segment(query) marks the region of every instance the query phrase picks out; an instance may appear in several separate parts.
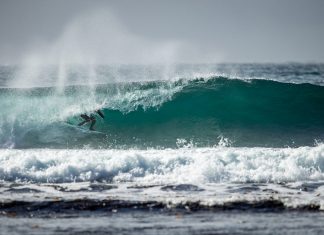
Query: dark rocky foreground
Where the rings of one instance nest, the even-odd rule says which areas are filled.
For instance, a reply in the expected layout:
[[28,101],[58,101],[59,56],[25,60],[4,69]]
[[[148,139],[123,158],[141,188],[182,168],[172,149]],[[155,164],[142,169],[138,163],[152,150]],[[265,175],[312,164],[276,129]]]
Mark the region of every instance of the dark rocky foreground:
[[312,204],[300,206],[293,208],[286,207],[283,202],[274,199],[262,200],[253,202],[244,200],[240,201],[226,202],[222,204],[205,205],[198,202],[184,201],[177,204],[166,203],[157,201],[128,201],[109,199],[102,200],[88,199],[63,200],[60,198],[53,198],[46,201],[10,201],[0,203],[0,212],[2,216],[13,217],[49,217],[47,216],[53,217],[62,215],[68,215],[74,217],[83,213],[87,214],[90,213],[103,215],[107,215],[118,212],[125,213],[149,212],[164,213],[194,213],[199,212],[210,213],[214,213],[230,211],[238,212],[242,211],[255,212],[292,212],[297,211],[301,212],[310,211],[320,211],[320,206]]

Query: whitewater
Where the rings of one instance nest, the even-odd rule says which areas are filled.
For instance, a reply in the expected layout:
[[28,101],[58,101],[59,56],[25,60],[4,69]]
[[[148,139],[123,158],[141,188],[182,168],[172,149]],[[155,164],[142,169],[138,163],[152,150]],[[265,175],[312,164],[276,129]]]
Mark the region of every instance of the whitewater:
[[314,147],[284,148],[240,148],[226,147],[204,148],[186,148],[158,150],[154,149],[146,150],[59,150],[41,149],[19,150],[1,150],[0,167],[1,180],[12,182],[49,183],[94,182],[105,182],[109,183],[130,182],[144,184],[160,184],[164,185],[182,183],[198,184],[235,182],[240,183],[273,183],[324,180],[324,144]]

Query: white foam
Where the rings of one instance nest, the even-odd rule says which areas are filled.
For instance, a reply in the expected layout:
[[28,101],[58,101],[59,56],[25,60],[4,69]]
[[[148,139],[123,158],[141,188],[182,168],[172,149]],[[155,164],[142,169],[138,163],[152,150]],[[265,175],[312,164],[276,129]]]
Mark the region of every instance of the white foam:
[[314,147],[286,148],[231,148],[226,147],[204,148],[192,148],[157,150],[57,150],[47,149],[13,150],[0,150],[0,179],[7,181],[58,182],[66,182],[98,180],[112,182],[129,181],[147,184],[193,183],[198,184],[225,182],[288,182],[316,180],[324,180],[324,144]]

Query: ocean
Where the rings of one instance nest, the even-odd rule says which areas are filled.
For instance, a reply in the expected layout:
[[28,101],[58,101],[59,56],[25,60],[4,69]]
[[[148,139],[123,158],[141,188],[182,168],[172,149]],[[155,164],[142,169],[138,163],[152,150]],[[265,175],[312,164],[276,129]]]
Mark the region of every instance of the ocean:
[[[30,66],[0,66],[0,213],[1,235],[13,230],[17,235],[22,232],[17,224],[24,224],[24,229],[31,234],[91,233],[134,234],[165,234],[166,229],[172,234],[288,234],[323,233],[324,229],[321,225],[324,215],[324,64],[285,63],[281,64],[194,64],[163,65]],[[81,114],[93,115],[96,120],[95,131],[89,130],[89,123],[78,127],[83,120]],[[100,109],[104,115],[104,120],[96,112]]]

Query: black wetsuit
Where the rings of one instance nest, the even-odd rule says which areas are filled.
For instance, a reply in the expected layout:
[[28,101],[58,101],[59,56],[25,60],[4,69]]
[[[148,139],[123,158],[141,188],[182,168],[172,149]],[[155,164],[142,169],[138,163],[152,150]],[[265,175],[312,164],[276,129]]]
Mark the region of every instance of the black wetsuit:
[[[90,116],[89,116],[86,114],[82,114],[79,116],[85,120],[83,121],[77,125],[80,126],[81,126],[85,124],[86,123],[91,122],[89,130],[94,130],[94,126],[96,122],[96,118],[95,118],[94,114],[90,114]],[[96,110],[96,114],[97,112],[104,120],[104,116],[103,114],[100,110]]]

